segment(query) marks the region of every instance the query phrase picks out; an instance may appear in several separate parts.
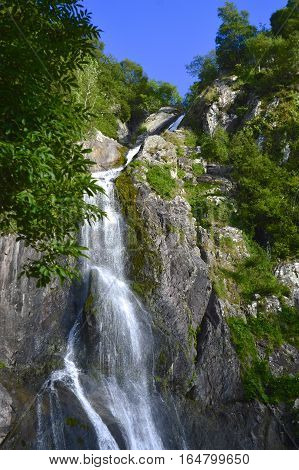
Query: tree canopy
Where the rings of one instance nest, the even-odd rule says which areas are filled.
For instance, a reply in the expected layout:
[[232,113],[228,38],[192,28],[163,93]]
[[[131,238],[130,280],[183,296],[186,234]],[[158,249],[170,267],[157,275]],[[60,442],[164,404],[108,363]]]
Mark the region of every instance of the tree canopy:
[[247,11],[243,10],[239,12],[234,3],[227,1],[224,6],[218,9],[218,16],[222,22],[218,30],[216,37],[216,48],[217,62],[221,71],[227,72],[233,70],[236,65],[241,63],[246,41],[248,39],[256,34],[256,28],[249,23],[249,15]]
[[86,251],[77,242],[77,229],[85,218],[91,220],[102,215],[100,209],[84,201],[84,194],[92,195],[100,190],[88,170],[90,163],[86,158],[79,142],[82,137],[82,124],[90,118],[83,106],[74,103],[72,91],[76,84],[75,75],[77,69],[83,67],[93,50],[93,45],[100,32],[92,25],[88,12],[82,9],[77,1],[21,0],[14,2],[2,0],[0,14],[0,93],[1,97],[0,130],[0,225],[1,235],[13,234],[35,249],[39,255],[28,261],[24,269],[27,274],[36,277],[39,285],[45,285],[54,275],[62,278],[78,276],[70,260]]

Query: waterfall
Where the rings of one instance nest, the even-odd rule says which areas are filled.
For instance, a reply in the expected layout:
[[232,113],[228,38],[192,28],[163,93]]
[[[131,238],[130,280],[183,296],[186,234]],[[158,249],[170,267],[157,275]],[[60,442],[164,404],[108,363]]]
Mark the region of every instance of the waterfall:
[[[150,319],[147,312],[131,290],[125,275],[126,251],[124,240],[125,225],[115,193],[114,181],[124,167],[92,174],[106,193],[100,194],[88,200],[105,210],[106,216],[103,220],[90,224],[86,222],[83,227],[81,235],[82,243],[89,248],[89,258],[81,263],[82,275],[93,304],[93,329],[92,360],[85,359],[87,372],[80,367],[82,353],[80,345],[82,341],[81,334],[86,326],[80,314],[69,335],[66,354],[64,358],[64,369],[53,371],[43,386],[37,400],[37,448],[42,449],[52,448],[59,449],[69,448],[64,433],[65,423],[62,400],[62,389],[73,395],[82,408],[84,415],[92,427],[99,449],[163,449],[164,445],[155,418],[156,393],[154,388],[152,373],[153,342]],[[92,377],[94,394],[85,386],[87,373]],[[127,165],[141,148],[137,147],[127,153]]]
[[174,132],[176,131],[183,120],[185,116],[185,114],[183,114],[179,116],[176,120],[176,121],[171,124],[168,129],[170,132]]

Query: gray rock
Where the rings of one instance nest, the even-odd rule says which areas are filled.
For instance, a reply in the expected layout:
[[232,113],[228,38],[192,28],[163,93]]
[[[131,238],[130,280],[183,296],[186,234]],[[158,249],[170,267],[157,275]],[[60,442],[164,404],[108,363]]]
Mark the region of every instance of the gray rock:
[[0,238],[0,356],[0,362],[6,366],[0,369],[0,380],[10,395],[11,399],[4,395],[6,405],[0,406],[4,414],[2,418],[6,420],[2,438],[9,427],[9,407],[12,403],[14,411],[14,420],[17,424],[5,442],[6,449],[12,448],[16,431],[22,441],[27,441],[28,425],[30,428],[31,438],[34,439],[36,427],[34,403],[35,397],[41,386],[53,369],[61,367],[69,331],[74,321],[75,307],[75,300],[74,291],[67,283],[63,288],[55,282],[45,288],[37,288],[35,280],[23,276],[19,277],[24,262],[30,257],[36,256],[31,248],[25,248],[23,242],[16,242],[14,237]]
[[226,79],[216,79],[213,84],[200,95],[188,112],[182,124],[190,124],[195,128],[202,130],[211,135],[213,134],[217,127],[221,126],[225,129],[230,130],[234,128],[238,122],[238,118],[232,109],[240,90],[234,90],[234,83],[238,77],[233,76]]
[[93,172],[108,169],[114,166],[121,160],[122,156],[122,151],[123,147],[115,140],[111,138],[107,137],[99,131],[96,131],[89,139],[83,142],[83,147],[86,149],[92,149],[91,153],[86,156],[96,164],[91,167]]
[[253,97],[248,103],[248,111],[245,115],[243,119],[243,125],[247,122],[253,119],[259,115],[261,113],[262,109],[262,104],[261,100],[257,97]]
[[0,311],[0,359],[9,369],[12,365],[16,370],[27,369],[33,370],[39,362],[50,360],[49,355],[53,357],[58,354],[61,345],[65,343],[65,336],[71,324],[73,317],[67,315],[69,305],[73,303],[73,298],[70,286],[66,284],[62,289],[57,281],[44,288],[37,288],[35,280],[20,275],[23,265],[27,259],[36,256],[33,250],[29,248],[25,248],[23,242],[16,242],[14,237],[0,238],[0,292],[1,296]]
[[123,145],[127,145],[130,143],[130,139],[131,135],[130,136],[130,131],[126,123],[124,123],[119,120],[117,122],[118,126],[117,135],[118,142],[122,144]]
[[221,305],[213,292],[210,298],[204,318],[201,324],[197,339],[197,356],[196,365],[197,377],[194,385],[190,393],[193,399],[199,401],[201,406],[215,406],[233,401],[239,401],[243,396],[239,361],[230,339],[230,333],[223,316]]
[[163,107],[156,113],[152,114],[145,120],[144,125],[149,135],[156,134],[169,127],[176,119],[178,115],[178,109],[171,107]]
[[0,444],[2,443],[9,431],[12,417],[12,399],[11,397],[5,388],[0,384]]
[[289,344],[284,344],[279,348],[274,351],[269,357],[269,363],[270,369],[273,375],[277,377],[282,375],[291,374],[298,374],[299,370],[299,351],[293,346]]
[[290,288],[292,304],[298,308],[299,308],[299,261],[293,261],[295,262],[284,263],[280,265],[276,268],[275,273],[276,277],[285,285]]

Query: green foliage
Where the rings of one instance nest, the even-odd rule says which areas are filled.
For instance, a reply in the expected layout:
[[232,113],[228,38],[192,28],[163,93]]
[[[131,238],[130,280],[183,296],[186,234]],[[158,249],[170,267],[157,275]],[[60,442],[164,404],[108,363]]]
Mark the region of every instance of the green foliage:
[[299,245],[299,235],[298,231],[299,215],[299,208],[296,202],[298,190],[298,177],[295,173],[287,171],[284,167],[275,163],[267,154],[263,154],[258,147],[250,129],[246,129],[237,133],[232,139],[231,152],[231,159],[233,166],[233,176],[237,183],[236,197],[238,205],[238,214],[243,227],[250,233],[264,246],[271,248],[272,255],[282,258],[289,256],[297,256]]
[[197,80],[191,87],[186,99],[188,106],[194,102],[204,87],[211,84],[214,79],[220,77],[226,73],[236,73],[246,85],[250,87],[255,93],[266,95],[272,91],[276,91],[287,86],[293,86],[297,81],[297,75],[299,60],[299,36],[298,29],[299,15],[298,0],[290,0],[286,8],[279,10],[272,15],[271,20],[272,30],[268,30],[264,27],[259,30],[249,24],[247,11],[238,11],[233,2],[226,2],[224,6],[218,9],[218,15],[222,21],[216,36],[216,57],[212,52],[206,56],[196,56],[187,69],[193,76],[197,76]]
[[192,148],[197,146],[198,144],[198,137],[193,131],[189,129],[185,129],[184,132],[184,144],[187,146]]
[[246,322],[243,318],[235,317],[229,317],[227,321],[230,328],[232,340],[235,346],[236,351],[240,360],[243,364],[250,365],[251,361],[258,358],[254,337],[251,331]]
[[229,137],[226,131],[222,127],[218,127],[211,136],[203,133],[200,139],[201,151],[201,156],[208,161],[217,162],[221,164],[224,164],[228,162],[229,154]]
[[298,32],[299,28],[299,4],[298,0],[288,0],[287,6],[285,8],[278,10],[271,16],[270,21],[272,30],[275,35],[280,35],[286,38],[293,34],[294,32]]
[[262,31],[254,37],[247,40],[240,73],[245,80],[251,85],[252,89],[261,95],[267,95],[271,91],[276,91],[284,87],[292,85],[295,81],[298,68],[299,58],[298,50],[299,40],[299,34],[295,33],[291,36],[285,39],[280,36],[276,37],[271,35],[271,33]]
[[210,197],[217,196],[222,196],[218,183],[199,182],[195,185],[189,181],[185,181],[184,188],[186,193],[187,199],[191,206],[193,215],[201,226],[209,229],[214,222],[221,225],[229,224],[230,222],[232,210],[231,202],[224,199],[216,202]]
[[78,276],[71,260],[83,254],[85,249],[77,244],[77,230],[84,219],[93,220],[102,215],[101,211],[83,199],[84,194],[91,196],[101,191],[88,171],[90,165],[79,142],[82,138],[82,130],[90,115],[85,108],[74,103],[73,92],[76,82],[76,71],[83,67],[87,57],[92,54],[98,31],[91,25],[89,13],[81,9],[77,1],[49,2],[45,0],[21,0],[13,4],[9,1],[2,1],[0,15],[1,36],[0,41],[0,86],[1,102],[0,125],[0,225],[1,235],[14,233],[37,251],[39,255],[28,262],[23,271],[37,278],[39,286],[46,285],[54,275],[62,279]]
[[146,176],[147,176],[147,180],[151,187],[163,198],[167,199],[171,199],[176,196],[177,188],[177,183],[175,179],[171,175],[171,170],[169,166],[163,165],[153,165],[149,167]]
[[287,342],[298,345],[299,319],[298,311],[289,307],[283,305],[282,311],[275,314],[271,313],[259,313],[256,318],[250,317],[247,321],[242,318],[232,317],[228,319],[232,340],[241,363],[244,388],[246,399],[250,400],[257,399],[267,403],[275,403],[292,401],[297,398],[299,391],[299,376],[284,375],[279,377],[274,377],[270,370],[268,360],[260,358],[258,352],[256,344],[262,340],[265,345],[266,353],[269,354],[276,348]]
[[218,8],[218,16],[222,22],[217,33],[216,40],[216,48],[217,62],[220,70],[226,72],[232,71],[236,65],[241,63],[245,47],[245,43],[247,39],[255,35],[256,31],[256,28],[250,25],[248,19],[248,11],[238,11],[234,3],[227,1],[224,7]]
[[179,168],[178,168],[177,172],[178,178],[183,179],[185,176],[185,171],[183,169]]
[[158,82],[148,79],[141,66],[127,59],[119,63],[112,57],[105,55],[102,49],[98,49],[96,55],[88,61],[82,70],[78,71],[77,75],[79,86],[75,94],[76,101],[85,107],[88,106],[92,113],[88,127],[96,127],[106,135],[117,138],[118,120],[134,125],[140,122],[149,114],[155,112],[163,106],[180,106],[181,100],[176,87],[166,82]]
[[200,163],[193,163],[192,166],[192,173],[196,176],[198,177],[204,174],[205,173],[203,165]]
[[250,256],[241,261],[234,272],[227,271],[226,274],[232,277],[238,285],[242,296],[247,301],[253,300],[255,294],[259,294],[262,296],[267,296],[274,295],[280,297],[289,293],[288,289],[277,280],[273,273],[273,264],[269,259],[265,251],[257,245],[253,246]]
[[200,55],[195,56],[190,64],[186,66],[187,72],[198,79],[198,83],[200,87],[204,87],[209,85],[218,77],[219,71],[215,51],[210,51],[207,55],[203,56],[198,56]]

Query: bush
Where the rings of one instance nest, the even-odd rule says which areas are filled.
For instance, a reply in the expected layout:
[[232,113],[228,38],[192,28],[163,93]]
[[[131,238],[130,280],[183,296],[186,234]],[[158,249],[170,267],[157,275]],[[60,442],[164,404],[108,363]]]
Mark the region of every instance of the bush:
[[226,274],[232,277],[239,286],[240,292],[245,301],[249,302],[249,301],[253,300],[255,294],[259,294],[262,296],[267,296],[274,295],[280,298],[285,295],[289,295],[289,289],[278,281],[273,272],[273,264],[263,249],[256,244],[252,244],[250,248],[251,252],[250,256],[241,261],[234,272],[230,271],[226,271]]
[[[269,403],[291,402],[298,397],[299,389],[299,376],[284,375],[279,377],[274,377],[270,370],[267,358],[260,359],[256,345],[262,338],[266,354],[270,354],[274,348],[278,347],[286,342],[298,345],[299,313],[294,309],[289,307],[283,306],[282,311],[274,314],[260,312],[256,318],[250,317],[247,321],[242,318],[232,317],[228,318],[228,324],[230,328],[232,340],[241,363],[242,374],[245,396],[246,400],[251,400],[258,399],[264,402]],[[296,336],[295,344],[290,336],[290,332]],[[286,320],[289,328],[285,329],[286,325]]]
[[205,173],[203,165],[200,163],[193,163],[192,166],[192,171],[194,175],[198,177],[204,174]]
[[148,169],[147,174],[147,180],[151,187],[163,198],[168,199],[172,199],[176,195],[177,189],[177,183],[175,179],[171,175],[170,168],[164,164],[164,166],[160,165],[153,165]]
[[229,144],[229,137],[226,131],[222,128],[217,128],[212,136],[203,134],[200,140],[201,150],[201,154],[203,158],[210,162],[216,162],[222,164],[228,163],[229,157],[229,152],[228,148]]

